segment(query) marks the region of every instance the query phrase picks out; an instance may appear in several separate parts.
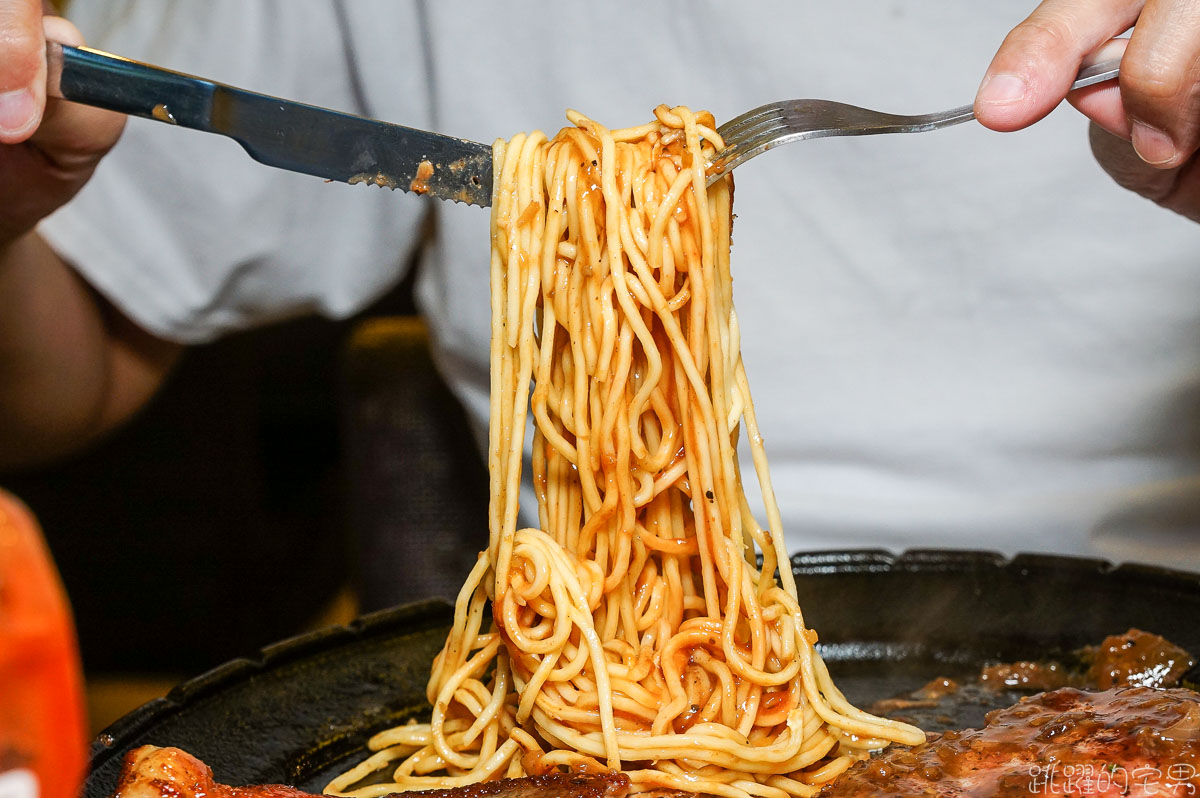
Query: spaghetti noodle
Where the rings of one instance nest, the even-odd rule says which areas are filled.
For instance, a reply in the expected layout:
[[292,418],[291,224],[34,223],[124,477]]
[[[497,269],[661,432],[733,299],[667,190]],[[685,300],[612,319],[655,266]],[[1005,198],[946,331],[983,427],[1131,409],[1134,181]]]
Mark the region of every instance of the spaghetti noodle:
[[[801,613],[742,360],[729,265],[732,187],[728,176],[706,189],[705,165],[722,145],[711,115],[660,106],[649,125],[612,131],[577,113],[553,140],[538,132],[496,142],[491,255],[492,302],[490,464],[490,541],[457,598],[453,628],[434,663],[426,695],[433,707],[430,722],[399,727],[374,736],[369,759],[331,782],[326,792],[370,798],[403,789],[445,787],[561,769],[624,769],[637,791],[678,790],[732,797],[812,795],[857,759],[891,741],[915,744],[925,739],[916,728],[873,716],[851,706],[832,682]],[[743,491],[736,446],[743,424],[766,509],[766,528],[754,519]],[[539,527],[519,528],[517,512],[529,415]],[[355,788],[370,775],[389,768],[390,782]]]

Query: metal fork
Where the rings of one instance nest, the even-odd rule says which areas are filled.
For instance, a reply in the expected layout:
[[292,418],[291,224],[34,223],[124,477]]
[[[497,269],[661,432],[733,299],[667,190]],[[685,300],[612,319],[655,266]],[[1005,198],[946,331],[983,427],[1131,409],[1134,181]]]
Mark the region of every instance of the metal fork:
[[[739,165],[770,149],[793,142],[824,137],[926,132],[966,122],[974,118],[973,106],[969,105],[938,113],[918,115],[901,115],[886,113],[832,101],[815,99],[798,99],[767,104],[741,115],[719,127],[718,132],[724,140],[725,148],[709,165],[709,185]],[[1072,86],[1072,90],[1111,80],[1119,75],[1120,58],[1099,63],[1081,70]]]

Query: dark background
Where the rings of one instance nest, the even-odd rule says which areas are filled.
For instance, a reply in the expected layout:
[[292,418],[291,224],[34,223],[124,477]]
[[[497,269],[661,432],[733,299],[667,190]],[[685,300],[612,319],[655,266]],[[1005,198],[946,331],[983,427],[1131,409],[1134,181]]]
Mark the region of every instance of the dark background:
[[0,474],[0,484],[29,504],[41,523],[74,608],[86,673],[194,674],[304,629],[338,594],[349,590],[363,611],[433,595],[452,596],[486,541],[486,473],[459,407],[435,373],[421,322],[414,315],[411,277],[361,315],[342,321],[307,318],[244,333],[187,352],[158,395],[133,422],[80,456],[35,472]]

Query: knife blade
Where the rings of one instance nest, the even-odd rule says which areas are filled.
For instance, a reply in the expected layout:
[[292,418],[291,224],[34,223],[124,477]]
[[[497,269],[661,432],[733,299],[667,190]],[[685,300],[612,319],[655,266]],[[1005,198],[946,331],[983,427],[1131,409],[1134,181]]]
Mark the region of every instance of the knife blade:
[[85,47],[74,47],[51,42],[47,44],[49,96],[193,129],[219,134],[236,140],[253,159],[270,166],[351,184],[364,183],[485,207],[492,203],[492,146],[299,103],[168,70]]

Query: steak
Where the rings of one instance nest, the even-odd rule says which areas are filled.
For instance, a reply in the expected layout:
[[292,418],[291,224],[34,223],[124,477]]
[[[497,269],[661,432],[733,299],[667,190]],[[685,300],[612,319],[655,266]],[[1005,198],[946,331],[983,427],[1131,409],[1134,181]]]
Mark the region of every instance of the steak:
[[[285,785],[229,786],[215,782],[211,769],[197,758],[180,749],[142,746],[127,753],[114,798],[316,798],[308,793]],[[515,779],[505,779],[454,788],[404,792],[405,798],[623,798],[629,790],[629,777],[619,773],[591,774],[554,773]]]
[[984,728],[945,732],[916,747],[896,746],[854,766],[823,791],[822,798],[859,798],[863,796],[1027,796],[1032,795],[1117,798],[1194,796],[1200,793],[1200,695],[1190,690],[1128,687],[1093,693],[1070,687],[1023,698],[1017,704],[988,713]]

